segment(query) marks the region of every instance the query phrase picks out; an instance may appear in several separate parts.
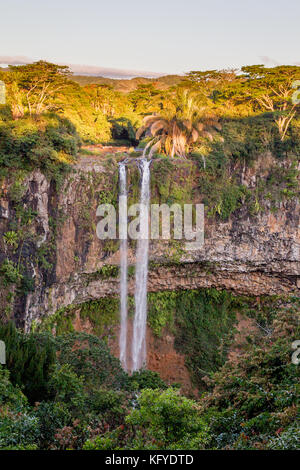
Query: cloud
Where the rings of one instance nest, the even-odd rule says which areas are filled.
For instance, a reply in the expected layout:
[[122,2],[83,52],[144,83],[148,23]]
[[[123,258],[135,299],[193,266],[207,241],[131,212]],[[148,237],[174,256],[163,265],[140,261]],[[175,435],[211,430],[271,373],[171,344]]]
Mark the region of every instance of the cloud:
[[[60,65],[68,65],[74,74],[77,74],[91,76],[101,76],[109,78],[122,78],[127,79],[135,77],[143,77],[156,78],[165,74],[152,72],[136,70],[128,70],[103,67],[87,65],[71,64],[67,63],[60,63]],[[22,65],[34,62],[35,61],[31,58],[23,56],[0,56],[0,65]]]

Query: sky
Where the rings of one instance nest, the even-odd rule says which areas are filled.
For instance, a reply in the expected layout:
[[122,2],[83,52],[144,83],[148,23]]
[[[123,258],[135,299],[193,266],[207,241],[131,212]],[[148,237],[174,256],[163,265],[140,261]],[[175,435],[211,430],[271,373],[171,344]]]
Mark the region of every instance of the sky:
[[269,66],[280,64],[300,64],[299,44],[300,40],[300,0],[135,0],[0,0],[0,63],[25,63],[41,59],[62,64],[70,64],[75,72],[112,76],[124,76],[186,73],[191,70],[238,68],[244,65],[264,63]]

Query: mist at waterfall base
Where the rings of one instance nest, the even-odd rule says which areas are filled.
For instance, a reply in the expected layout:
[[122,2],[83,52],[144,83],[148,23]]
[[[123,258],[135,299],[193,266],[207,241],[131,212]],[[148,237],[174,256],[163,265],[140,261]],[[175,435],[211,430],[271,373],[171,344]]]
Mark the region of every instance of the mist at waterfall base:
[[[136,371],[146,366],[147,353],[146,348],[147,301],[148,260],[149,254],[149,226],[148,222],[149,218],[150,192],[150,165],[151,161],[143,157],[139,163],[139,167],[141,174],[140,213],[140,236],[137,243],[135,274],[135,313],[134,317],[131,350],[132,359],[131,372]],[[121,240],[120,245],[120,320],[119,353],[120,361],[124,369],[128,371],[127,344],[127,340],[128,330],[127,326],[128,320],[128,307],[127,303],[128,289],[127,283],[128,271],[127,217],[127,191],[126,162],[119,163],[119,191],[120,201],[123,206],[121,211],[123,214],[120,218],[120,236]]]

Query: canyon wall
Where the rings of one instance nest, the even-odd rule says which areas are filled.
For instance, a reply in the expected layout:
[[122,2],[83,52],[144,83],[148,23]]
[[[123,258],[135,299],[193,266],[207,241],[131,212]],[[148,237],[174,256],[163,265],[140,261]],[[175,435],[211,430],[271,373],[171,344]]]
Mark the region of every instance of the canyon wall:
[[[32,235],[30,241],[25,241],[21,257],[27,260],[27,267],[35,283],[35,290],[27,294],[19,313],[19,319],[28,329],[32,321],[53,313],[62,307],[77,304],[120,292],[118,276],[103,275],[102,267],[119,264],[118,242],[103,242],[96,237],[96,225],[99,220],[96,216],[96,208],[100,202],[107,202],[107,194],[117,199],[117,164],[85,157],[66,178],[62,188],[57,192],[39,171],[32,173],[23,181],[24,189],[22,205],[37,212],[31,229]],[[150,292],[165,290],[207,288],[228,289],[235,293],[255,296],[268,295],[300,295],[300,205],[297,199],[280,202],[276,213],[267,208],[253,216],[243,205],[225,222],[216,217],[205,217],[205,244],[197,251],[185,251],[185,242],[156,240],[150,241],[150,267],[148,287]],[[17,216],[9,197],[9,187],[3,187],[0,205],[0,226],[2,234],[6,233],[9,223]],[[50,264],[45,268],[35,255],[38,250],[51,243],[53,250]],[[179,185],[185,186],[185,173],[192,170],[185,162],[177,161],[174,165],[174,175],[182,174]],[[193,202],[201,202],[201,188],[197,188],[197,173],[193,173]],[[129,250],[129,264],[134,265],[134,245]],[[129,278],[129,294],[134,292],[134,275]],[[2,241],[2,260],[10,250]],[[55,237],[52,229],[55,222]],[[247,174],[242,176],[247,182]],[[28,258],[32,259],[28,267]]]
[[[23,277],[30,280],[31,289],[20,290],[8,282],[2,282],[0,297],[2,313],[15,318],[18,324],[28,331],[33,323],[37,323],[61,309],[79,306],[86,302],[119,294],[118,268],[119,260],[118,240],[100,241],[96,235],[96,209],[98,204],[107,202],[116,204],[118,195],[118,167],[116,159],[104,157],[83,157],[66,177],[59,189],[38,170],[22,178],[20,194],[16,197],[15,181],[8,179],[3,182],[0,203],[1,263],[10,258],[15,266],[23,264]],[[150,240],[150,263],[148,287],[149,292],[184,289],[213,288],[230,291],[237,295],[254,296],[300,296],[300,205],[297,197],[278,201],[276,212],[266,200],[263,209],[251,215],[247,206],[242,203],[226,221],[217,216],[205,215],[205,244],[197,251],[186,251],[184,241]],[[171,180],[176,183],[176,192],[181,191],[187,196],[187,186],[192,197],[194,203],[203,201],[202,188],[198,185],[199,169],[195,163],[177,160],[172,163]],[[128,165],[129,191],[129,202],[137,201],[139,178],[136,164],[133,159]],[[255,169],[241,170],[240,178],[245,187],[251,188],[255,183]],[[7,233],[15,230],[14,225],[26,233],[18,248],[10,242]],[[166,202],[155,186],[155,173],[151,185],[152,195],[156,202]],[[135,256],[135,243],[129,242],[129,265],[134,266]],[[156,340],[149,336],[149,340],[152,368],[156,370],[153,347]],[[129,295],[134,293],[134,273],[129,270]],[[184,375],[182,358],[168,358],[175,363]],[[28,211],[33,214],[31,219],[22,219],[19,207],[28,215]],[[159,161],[155,161],[156,175],[159,170]],[[116,347],[112,345],[112,349],[117,353]]]

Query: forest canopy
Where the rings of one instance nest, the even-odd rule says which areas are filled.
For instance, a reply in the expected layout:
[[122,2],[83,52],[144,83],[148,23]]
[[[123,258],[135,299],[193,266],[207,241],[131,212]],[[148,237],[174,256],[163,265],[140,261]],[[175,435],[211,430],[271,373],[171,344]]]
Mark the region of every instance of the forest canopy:
[[251,117],[263,116],[267,119],[271,118],[280,141],[288,139],[291,127],[299,118],[299,94],[300,66],[280,66],[269,68],[262,65],[243,66],[241,70],[224,70],[192,71],[181,77],[162,77],[158,79],[129,79],[127,89],[122,81],[88,77],[84,80],[79,77],[73,77],[69,67],[41,61],[26,65],[13,66],[0,70],[0,78],[6,84],[7,96],[7,106],[0,106],[1,126],[7,121],[31,118],[36,122],[41,115],[51,112],[68,119],[74,124],[82,142],[89,143],[125,142],[134,146],[137,142],[135,135],[138,129],[144,124],[144,132],[140,131],[138,138],[152,138],[153,152],[157,151],[171,155],[185,156],[200,145],[211,139],[210,129],[220,130],[222,122],[229,120],[239,121]]

